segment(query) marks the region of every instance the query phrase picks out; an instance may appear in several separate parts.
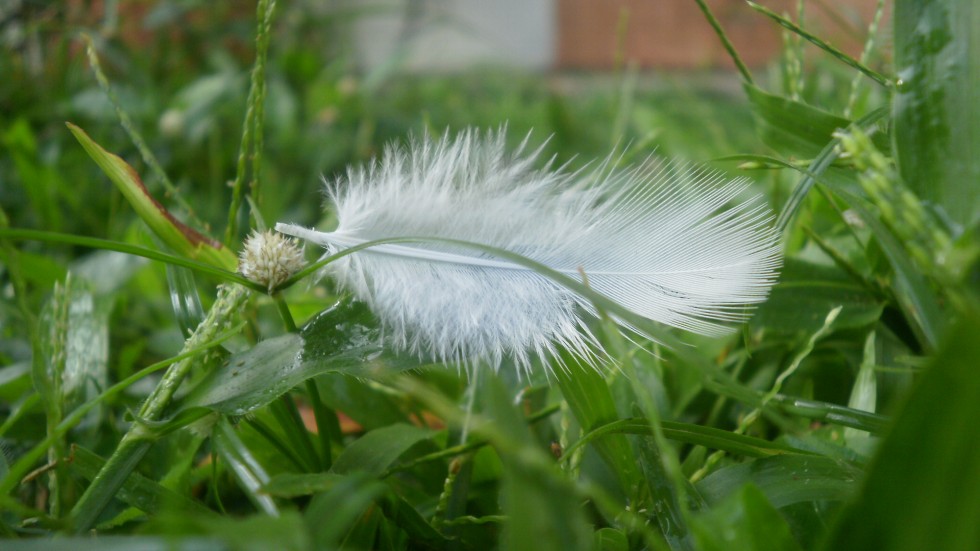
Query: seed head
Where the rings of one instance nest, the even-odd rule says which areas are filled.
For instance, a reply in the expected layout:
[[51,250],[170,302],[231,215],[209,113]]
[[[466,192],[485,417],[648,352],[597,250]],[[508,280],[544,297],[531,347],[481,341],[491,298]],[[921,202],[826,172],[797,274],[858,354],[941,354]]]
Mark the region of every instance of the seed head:
[[239,258],[239,272],[248,279],[267,287],[270,292],[276,287],[302,268],[304,264],[304,259],[303,251],[296,241],[273,231],[260,232],[256,231],[247,238]]

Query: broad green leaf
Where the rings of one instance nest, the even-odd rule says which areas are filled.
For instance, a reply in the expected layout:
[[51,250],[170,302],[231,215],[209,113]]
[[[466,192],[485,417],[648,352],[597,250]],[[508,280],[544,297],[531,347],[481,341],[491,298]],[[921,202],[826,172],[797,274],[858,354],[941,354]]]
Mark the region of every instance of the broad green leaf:
[[950,330],[942,347],[915,388],[874,458],[859,496],[844,512],[825,548],[836,551],[875,549],[894,551],[933,549],[948,551],[972,551],[980,548],[980,454],[977,442],[977,421],[980,417],[980,378],[977,371],[977,360],[980,356],[980,315],[974,313]]
[[765,331],[765,335],[796,335],[809,334],[820,328],[828,311],[838,306],[844,306],[834,323],[836,329],[863,327],[873,323],[881,316],[884,306],[882,302],[843,272],[833,267],[815,264],[787,257],[778,283],[773,287],[769,299],[759,307],[749,324],[753,331]]
[[694,517],[691,522],[699,547],[703,551],[728,551],[736,549],[740,551],[792,551],[801,549],[792,536],[786,522],[761,491],[751,484],[745,484],[735,493],[729,496],[714,507]]
[[951,219],[968,227],[980,221],[980,94],[976,83],[980,82],[980,5],[974,0],[896,0],[894,10],[894,64],[899,79],[893,104],[895,149],[902,178],[921,198],[939,205]]
[[416,444],[430,438],[435,434],[432,430],[405,424],[396,424],[373,430],[351,443],[336,459],[332,468],[333,473],[344,474],[356,471],[362,471],[377,475],[382,473],[400,456]]
[[236,271],[238,262],[235,254],[219,242],[209,238],[179,221],[151,196],[134,169],[118,156],[108,152],[95,142],[80,128],[70,123],[66,123],[69,129],[89,155],[123,194],[141,218],[162,241],[175,251],[188,258],[199,260],[232,272]]
[[847,128],[852,122],[816,108],[790,99],[770,94],[753,85],[747,83],[743,85],[759,124],[759,128],[763,142],[786,156],[809,159],[818,155],[833,138],[835,130]]
[[[116,496],[120,500],[145,512],[154,513],[169,507],[209,518],[217,515],[196,501],[180,495],[137,473],[131,473],[121,487]],[[105,464],[105,460],[88,450],[77,445],[72,447],[72,460],[68,463],[70,471],[87,480],[93,479],[101,470]]]
[[841,501],[853,496],[860,473],[858,469],[844,462],[818,456],[782,455],[740,463],[718,469],[699,482],[696,487],[707,502],[716,503],[731,495],[748,481],[760,489],[776,508],[800,502],[824,500]]
[[367,307],[350,299],[345,299],[320,314],[298,333],[284,335],[265,340],[245,352],[231,356],[222,366],[208,373],[181,402],[181,408],[204,407],[226,414],[241,415],[267,404],[309,378],[326,373],[346,373],[363,377],[370,377],[419,367],[418,361],[406,355],[398,356],[388,353],[383,345],[381,331]]

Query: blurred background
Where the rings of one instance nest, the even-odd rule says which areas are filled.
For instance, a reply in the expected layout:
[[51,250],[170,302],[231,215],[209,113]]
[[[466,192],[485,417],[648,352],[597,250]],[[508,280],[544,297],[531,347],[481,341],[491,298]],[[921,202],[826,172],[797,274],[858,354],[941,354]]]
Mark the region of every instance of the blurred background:
[[[314,223],[320,216],[318,181],[379,153],[384,144],[418,132],[507,125],[515,143],[529,133],[561,161],[586,162],[621,146],[704,162],[723,155],[764,151],[731,59],[694,0],[436,0],[320,1],[279,1],[271,35],[266,112],[263,211],[267,218]],[[251,66],[255,55],[255,6],[252,2],[164,1],[4,0],[0,5],[0,198],[14,225],[105,236],[120,235],[134,219],[64,127],[65,120],[80,125],[102,145],[132,163],[155,194],[163,190],[120,127],[117,112],[98,84],[85,52],[83,36],[90,37],[118,101],[180,191],[190,197],[197,218],[220,233],[228,203],[227,181],[234,176]],[[850,69],[818,54],[740,0],[707,1],[761,87],[836,113],[852,102]],[[763,1],[854,56],[860,54],[877,0]],[[876,51],[872,64],[888,63],[887,30]]]

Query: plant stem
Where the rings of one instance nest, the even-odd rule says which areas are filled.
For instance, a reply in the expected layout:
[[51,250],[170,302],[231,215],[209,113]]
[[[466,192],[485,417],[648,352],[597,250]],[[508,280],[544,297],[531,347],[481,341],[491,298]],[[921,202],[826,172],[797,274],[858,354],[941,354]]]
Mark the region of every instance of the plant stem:
[[195,226],[202,228],[206,226],[196,215],[190,205],[183,197],[167,175],[139,132],[129,115],[123,108],[103,71],[91,37],[87,35],[81,35],[86,45],[86,50],[88,59],[99,86],[114,108],[122,126],[139,152],[141,157],[164,187],[166,191],[166,195],[173,198],[187,214]]
[[[311,406],[316,421],[321,450],[321,454],[318,463],[323,471],[328,470],[332,464],[331,440],[340,441],[339,422],[335,413],[323,403],[314,379],[308,379],[305,383]],[[273,299],[288,331],[297,332],[297,327],[285,301],[280,293],[273,294]],[[306,431],[304,424],[301,430]]]
[[[90,248],[120,252],[183,267],[216,277],[227,283],[237,283],[257,291],[266,291],[265,287],[238,274],[207,263],[145,247],[128,243],[79,235],[20,228],[9,228],[0,224],[0,238],[5,244],[7,240],[30,240],[53,243],[77,245]],[[16,291],[19,286],[18,279],[14,279],[15,264],[13,259],[7,263],[11,267],[10,272]]]
[[[133,424],[103,468],[93,480],[73,509],[69,519],[77,534],[90,529],[124,482],[150,448],[157,436],[144,424],[138,422]],[[248,289],[239,285],[219,286],[217,299],[205,318],[184,345],[184,350],[196,349],[213,340],[238,312],[248,296]],[[175,392],[196,362],[197,356],[193,356],[172,364],[137,414],[141,420],[157,421],[169,405]]]
[[305,469],[310,472],[316,472],[320,466],[320,461],[312,441],[299,412],[295,402],[290,394],[286,393],[277,400],[270,403],[270,410],[291,444],[303,460]]
[[736,49],[729,39],[713,13],[703,0],[696,0],[699,7],[721,41],[723,46],[729,54],[745,82],[752,84],[754,83],[753,79],[749,70],[740,57]]
[[[249,194],[255,205],[260,204],[260,179],[262,156],[264,145],[264,110],[266,94],[265,64],[267,58],[272,20],[276,5],[276,0],[259,1],[257,8],[257,16],[259,23],[256,39],[256,63],[253,75],[253,81],[257,86],[255,102],[255,116],[253,121],[254,131],[254,138],[252,150],[252,168]],[[253,218],[256,218],[256,213],[253,208]]]
[[331,440],[340,440],[339,422],[335,412],[323,403],[314,379],[307,379],[305,384],[317,426],[321,450],[321,468],[325,471],[330,469],[332,464]]

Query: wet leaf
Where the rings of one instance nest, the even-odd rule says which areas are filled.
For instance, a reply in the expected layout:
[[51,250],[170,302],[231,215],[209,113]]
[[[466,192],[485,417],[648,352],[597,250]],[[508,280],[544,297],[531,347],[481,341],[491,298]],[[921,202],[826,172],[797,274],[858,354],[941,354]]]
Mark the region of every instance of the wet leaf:
[[379,376],[419,367],[419,361],[406,355],[397,356],[385,349],[380,329],[366,305],[346,298],[320,314],[298,333],[279,336],[261,342],[249,350],[232,356],[221,366],[204,377],[181,402],[180,408],[203,407],[226,414],[241,415],[267,404],[309,378],[328,373],[342,373],[365,377]]
[[894,99],[895,148],[902,178],[921,198],[941,206],[949,218],[967,227],[980,221],[980,194],[976,191],[980,178],[980,98],[976,84],[980,81],[980,42],[977,31],[980,26],[980,5],[974,0],[896,0],[894,12],[895,67],[899,80]]
[[732,494],[749,481],[755,485],[776,508],[804,501],[829,500],[843,501],[854,494],[860,470],[842,461],[816,456],[783,455],[750,461],[722,468],[712,473],[696,485],[702,496],[710,503],[719,502]]

